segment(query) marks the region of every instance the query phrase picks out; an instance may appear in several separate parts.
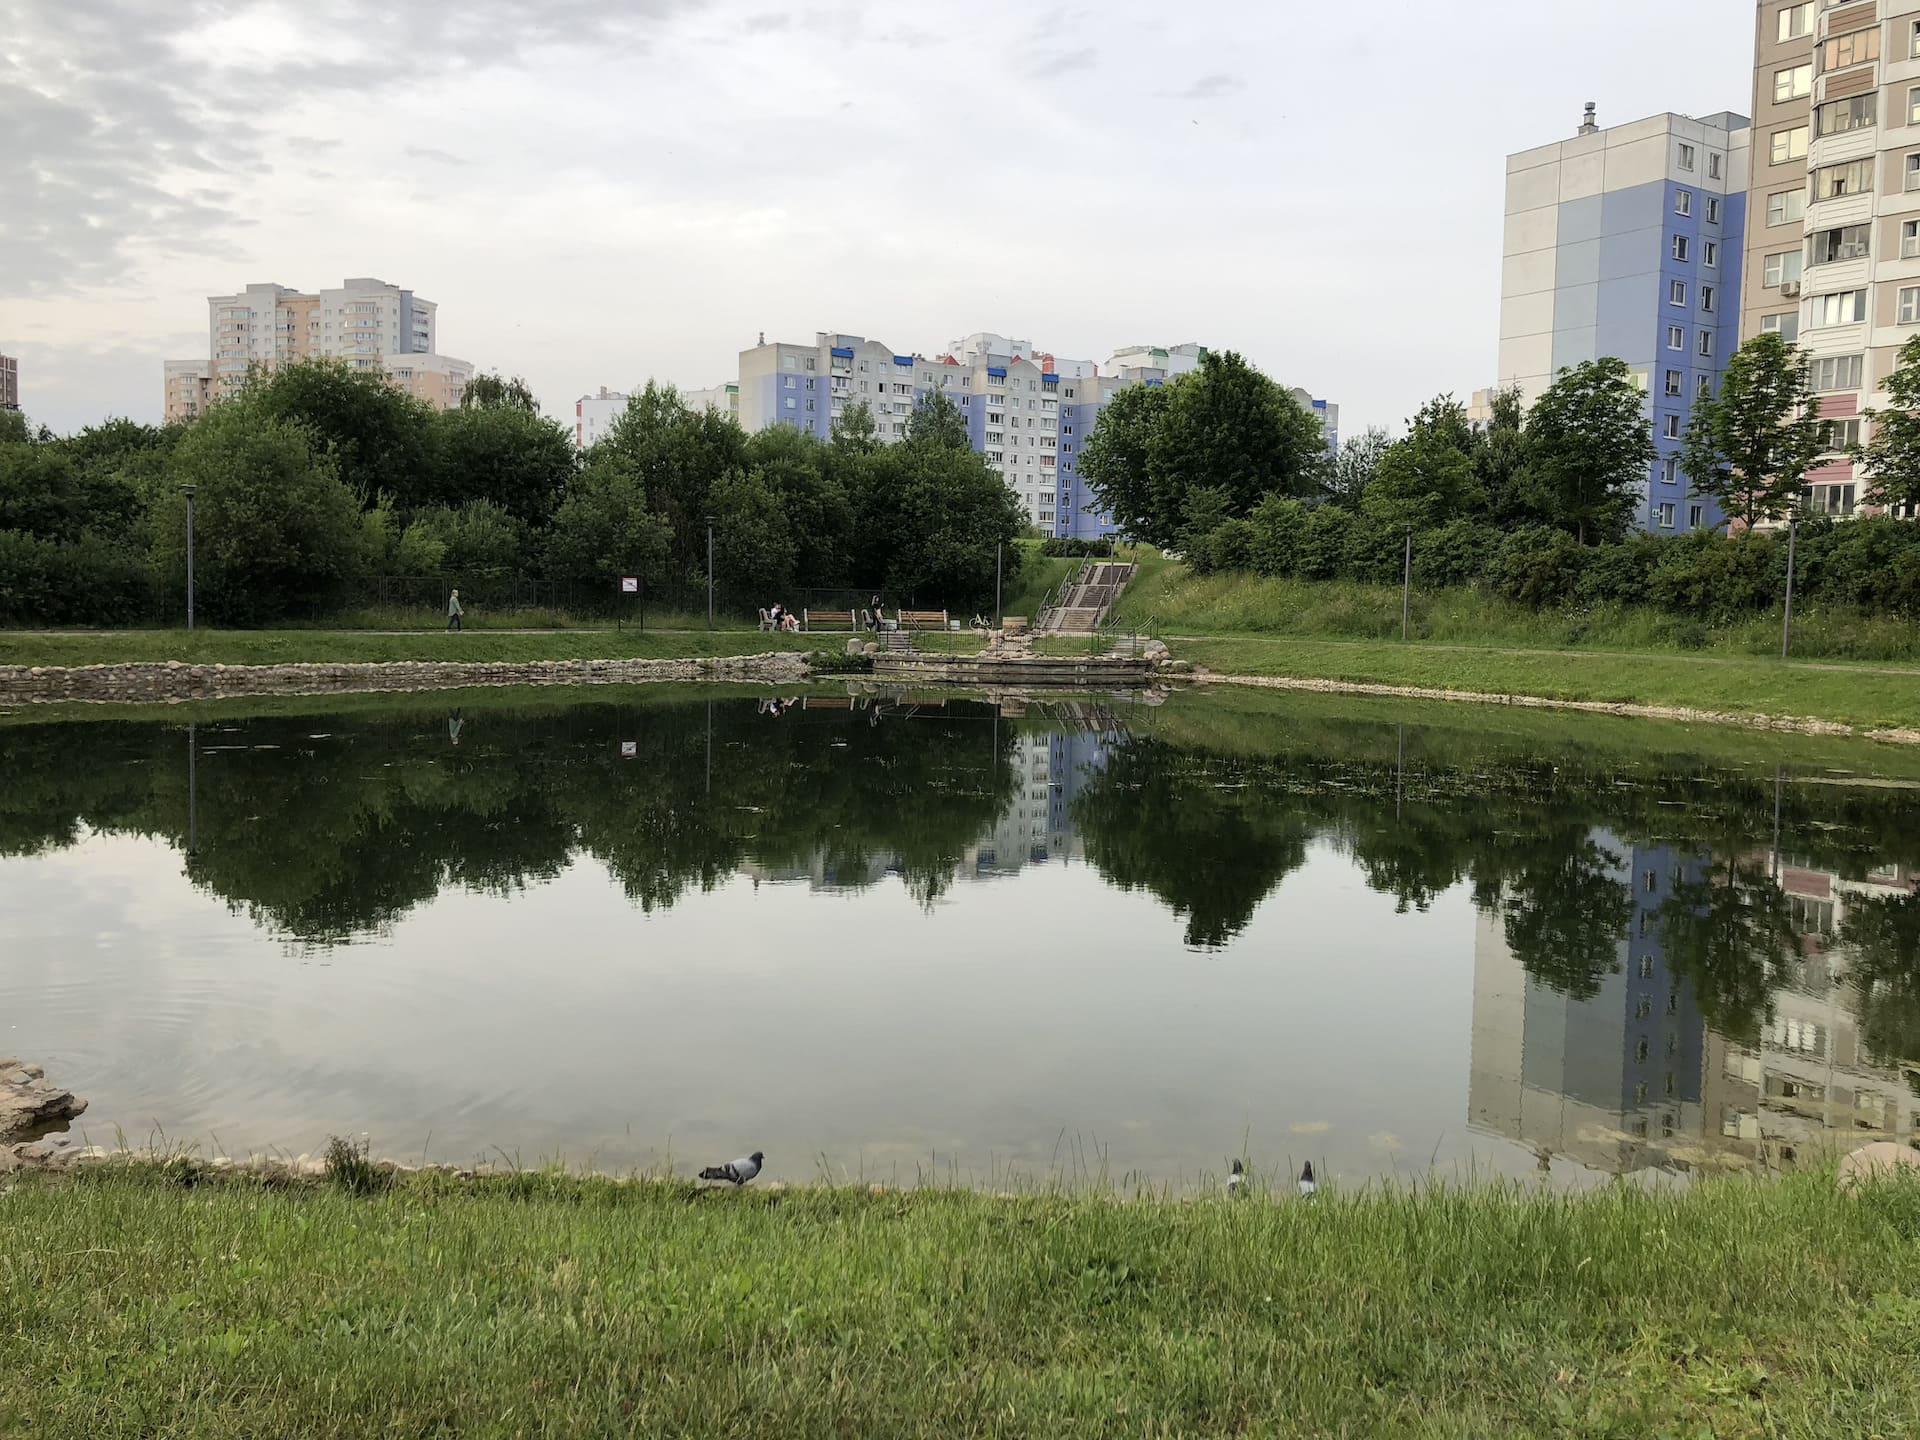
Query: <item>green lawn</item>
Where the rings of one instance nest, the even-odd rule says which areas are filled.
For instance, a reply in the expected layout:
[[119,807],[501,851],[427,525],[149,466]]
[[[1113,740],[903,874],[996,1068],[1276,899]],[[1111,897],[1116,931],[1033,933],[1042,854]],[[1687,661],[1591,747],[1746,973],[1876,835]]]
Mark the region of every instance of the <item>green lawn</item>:
[[476,1187],[436,1178],[380,1193],[200,1177],[190,1185],[152,1170],[74,1178],[32,1177],[0,1192],[0,1434],[49,1437],[474,1436],[1449,1436],[1909,1437],[1920,1402],[1920,1185],[1891,1185],[1843,1197],[1819,1174],[1770,1183],[1726,1178],[1652,1193],[1624,1183],[1575,1199],[1500,1187],[1180,1201],[805,1189],[698,1195],[677,1184],[624,1185],[533,1174]]
[[1576,700],[1675,706],[1734,713],[1827,719],[1865,728],[1920,728],[1920,667],[1786,663],[1771,659],[1553,650],[1526,651],[1385,642],[1337,641],[1243,635],[1168,638],[1172,654],[1223,674],[1323,679]]

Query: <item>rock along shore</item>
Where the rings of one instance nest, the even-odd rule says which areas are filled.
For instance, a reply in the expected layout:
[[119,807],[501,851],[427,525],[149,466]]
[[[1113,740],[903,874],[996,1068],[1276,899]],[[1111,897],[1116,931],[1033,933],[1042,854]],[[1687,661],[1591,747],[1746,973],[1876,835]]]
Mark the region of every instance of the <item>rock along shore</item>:
[[624,684],[704,680],[785,683],[803,679],[810,673],[806,656],[795,651],[729,657],[676,659],[595,659],[513,662],[410,661],[255,665],[201,665],[170,661],[66,667],[0,666],[0,704],[161,702],[235,697],[424,691],[496,686]]

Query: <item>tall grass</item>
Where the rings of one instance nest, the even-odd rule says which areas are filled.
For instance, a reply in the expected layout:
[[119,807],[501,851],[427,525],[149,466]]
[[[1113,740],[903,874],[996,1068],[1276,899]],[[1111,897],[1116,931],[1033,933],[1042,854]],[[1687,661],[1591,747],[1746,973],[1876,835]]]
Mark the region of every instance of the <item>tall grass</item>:
[[[1308,638],[1397,640],[1401,633],[1401,590],[1352,582],[1264,578],[1240,572],[1198,576],[1177,565],[1167,565],[1131,585],[1115,610],[1115,622],[1174,635],[1261,633]],[[1481,591],[1454,588],[1412,592],[1410,610],[1412,638],[1436,643],[1534,648],[1575,648],[1764,656],[1779,653],[1783,617],[1779,610],[1716,626],[1653,608],[1606,605],[1583,609],[1534,609]],[[1907,620],[1827,608],[1802,609],[1794,617],[1794,653],[1803,658],[1920,661],[1920,629]]]
[[687,1435],[1641,1435],[1906,1436],[1920,1404],[1920,1185],[1891,1186],[1843,1197],[1820,1175],[1769,1184],[1730,1179],[1653,1192],[1622,1184],[1574,1199],[1516,1187],[1418,1189],[1181,1203],[1062,1192],[1008,1199],[949,1191],[878,1193],[829,1188],[701,1194],[682,1184],[620,1184],[528,1172],[481,1186],[420,1178],[362,1195],[334,1185],[272,1186],[175,1167],[28,1180],[0,1196],[0,1433],[38,1436]]

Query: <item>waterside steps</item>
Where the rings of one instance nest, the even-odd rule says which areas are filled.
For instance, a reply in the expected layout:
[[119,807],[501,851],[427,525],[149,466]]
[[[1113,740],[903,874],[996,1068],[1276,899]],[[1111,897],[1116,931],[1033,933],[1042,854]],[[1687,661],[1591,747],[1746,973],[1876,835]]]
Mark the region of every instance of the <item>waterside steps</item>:
[[1136,573],[1136,565],[1115,561],[1089,561],[1064,581],[1042,610],[1035,628],[1037,634],[1088,635],[1099,629],[1107,614]]
[[926,684],[1036,688],[1064,687],[1099,690],[1144,688],[1154,681],[1154,666],[1150,658],[1138,655],[1048,655],[990,650],[971,657],[910,652],[882,653],[874,658],[874,679],[903,685]]

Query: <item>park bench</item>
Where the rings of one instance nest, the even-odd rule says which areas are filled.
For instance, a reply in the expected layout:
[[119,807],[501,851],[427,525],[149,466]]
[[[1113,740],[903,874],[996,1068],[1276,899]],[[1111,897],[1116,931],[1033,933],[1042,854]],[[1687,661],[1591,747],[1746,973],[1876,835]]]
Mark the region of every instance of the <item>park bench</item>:
[[810,711],[851,711],[854,707],[853,696],[807,696],[802,698],[802,709]]
[[925,611],[901,610],[898,614],[898,626],[904,630],[947,630],[949,622],[948,611]]
[[855,613],[851,610],[818,611],[804,610],[802,616],[802,628],[807,630],[822,629],[854,631],[857,627]]
[[1002,630],[1005,635],[1015,635],[1028,633],[1030,628],[1028,617],[1020,616],[1004,616],[1002,622]]

